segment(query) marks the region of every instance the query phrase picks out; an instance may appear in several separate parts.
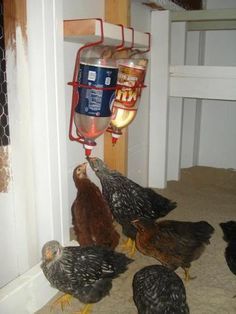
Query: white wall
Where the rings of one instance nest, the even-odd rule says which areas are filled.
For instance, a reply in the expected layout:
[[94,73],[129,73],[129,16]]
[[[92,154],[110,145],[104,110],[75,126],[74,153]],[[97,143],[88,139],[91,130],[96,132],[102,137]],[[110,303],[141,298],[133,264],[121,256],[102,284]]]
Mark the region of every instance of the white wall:
[[[194,157],[196,153],[198,156],[198,147],[194,147],[195,140],[199,135],[195,132],[196,128],[196,123],[200,122],[195,118],[199,118],[197,112],[201,107],[201,100],[191,99],[185,98],[184,101],[183,119],[182,138],[181,163],[181,168],[185,168],[193,166],[195,163]],[[193,32],[187,32],[186,43],[186,65],[198,65],[200,60],[199,61],[200,54],[199,48],[200,32],[195,31]]]
[[[202,104],[201,124],[199,154],[198,164],[208,166],[228,168],[236,168],[236,109],[236,101],[224,101],[204,100]],[[206,39],[205,62],[206,65],[215,65],[236,66],[236,30],[232,30],[230,31],[210,31],[206,32]],[[227,0],[223,1],[219,0],[207,0],[207,9],[220,8],[236,8],[236,0]]]
[[43,275],[39,265],[42,245],[49,240],[56,239],[63,243],[67,243],[69,239],[69,230],[67,186],[67,172],[65,130],[63,54],[62,0],[41,0],[36,2],[32,0],[27,0],[27,41],[23,42],[21,30],[17,26],[16,58],[11,58],[8,80],[9,112],[10,117],[12,172],[13,197],[15,233],[14,243],[16,252],[11,252],[13,260],[17,256],[17,278],[0,290],[0,312],[6,314],[16,313],[33,313],[57,292],[49,284]]
[[[184,106],[182,145],[181,166],[183,168],[190,167],[194,165],[199,165],[215,167],[230,168],[236,168],[236,125],[235,121],[236,115],[236,101],[230,101],[206,100],[184,99]],[[191,65],[197,64],[231,66],[236,64],[236,30],[220,31],[192,32],[188,32],[187,37],[187,55],[186,64]],[[236,8],[236,0],[230,0],[222,1],[218,0],[207,0],[206,9],[231,8]],[[198,49],[198,44],[199,40],[203,40],[203,51]]]
[[[20,274],[24,272],[36,263],[39,259],[38,240],[36,221],[36,215],[35,200],[33,192],[35,182],[33,172],[32,148],[31,144],[33,140],[31,129],[32,125],[31,116],[31,103],[29,95],[29,66],[27,60],[27,48],[26,39],[22,35],[21,28],[17,27],[16,32],[16,36],[14,44],[16,49],[12,49],[11,43],[6,45],[6,54],[8,101],[10,136],[10,144],[8,147],[11,176],[8,192],[0,194],[1,212],[0,216],[1,226],[0,236],[1,246],[6,253],[1,254],[0,286],[3,286]],[[14,52],[17,51],[17,56]],[[31,222],[29,225],[27,221]]]
[[[16,213],[18,218],[22,215],[23,219],[26,217],[25,202],[31,202],[26,198],[27,194],[22,188],[22,184],[16,184],[23,181],[19,180],[23,173],[18,170],[23,168],[24,162],[23,151],[29,152],[27,143],[32,139],[26,128],[21,128],[21,131],[18,130],[24,119],[29,119],[29,111],[28,102],[24,105],[18,96],[18,91],[21,90],[21,94],[25,100],[24,96],[28,94],[27,86],[24,79],[18,80],[18,75],[22,70],[22,62],[24,65],[26,45],[21,33],[21,29],[18,29],[15,40],[15,44],[20,55],[17,60],[14,51],[10,44],[6,45],[6,68],[8,84],[8,96],[7,94],[10,125],[10,145],[3,150],[9,155],[9,164],[11,172],[11,176],[7,193],[0,193],[0,206],[1,210],[0,215],[1,226],[0,237],[0,245],[5,253],[1,254],[0,261],[1,265],[0,274],[0,287],[4,286],[11,280],[15,278],[20,272],[25,270],[29,265],[27,258],[29,247],[25,244],[21,253],[20,246],[21,241],[26,244],[26,227],[24,223],[21,225],[22,231],[19,237],[17,237],[17,229],[20,225],[20,221],[16,223]],[[32,169],[27,162],[28,167],[25,167],[26,176],[25,187],[26,192],[31,187],[32,181]],[[20,271],[20,264],[23,267]],[[16,162],[18,159],[18,165]],[[27,154],[26,157],[28,162]]]
[[[148,141],[149,133],[148,135],[149,125],[149,65],[145,81],[147,88],[143,89],[142,95],[137,114],[134,121],[128,126],[128,177],[141,185],[146,186],[148,178],[147,179],[148,169]],[[149,8],[145,6],[141,3],[137,1],[131,1],[131,26],[135,28],[136,30],[144,32],[150,32],[150,20],[151,14]]]
[[14,220],[15,213],[14,212],[13,199],[12,190],[7,193],[1,193],[0,198],[0,206],[1,210],[0,217],[1,221],[0,240],[0,244],[3,249],[4,247],[4,254],[1,254],[0,259],[1,268],[0,271],[0,287],[4,286],[18,275],[18,262],[17,264],[18,257],[16,253],[16,249],[17,245],[15,240],[16,238],[16,230]]

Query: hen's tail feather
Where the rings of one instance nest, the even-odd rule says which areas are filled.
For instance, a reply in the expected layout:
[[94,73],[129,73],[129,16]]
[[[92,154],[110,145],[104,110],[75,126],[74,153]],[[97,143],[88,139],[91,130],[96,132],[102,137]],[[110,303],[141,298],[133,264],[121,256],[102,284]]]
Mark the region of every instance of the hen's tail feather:
[[215,230],[208,222],[204,221],[197,222],[199,223],[194,224],[195,228],[195,234],[198,239],[203,242],[208,243],[211,237]]
[[109,262],[113,265],[114,271],[115,272],[114,275],[117,276],[122,273],[126,271],[128,266],[132,261],[133,263],[133,259],[128,258],[125,254],[117,252],[114,251],[113,254],[110,252],[109,257]]
[[152,205],[152,208],[156,208],[158,210],[159,216],[159,217],[163,217],[165,216],[171,211],[177,207],[177,202],[174,202],[163,196],[159,194],[153,190],[149,188],[146,189],[147,192]]

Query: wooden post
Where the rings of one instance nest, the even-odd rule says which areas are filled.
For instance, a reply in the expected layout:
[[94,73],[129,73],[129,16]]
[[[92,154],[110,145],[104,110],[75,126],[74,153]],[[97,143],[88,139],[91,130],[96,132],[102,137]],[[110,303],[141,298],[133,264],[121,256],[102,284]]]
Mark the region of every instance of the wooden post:
[[20,26],[22,34],[25,40],[27,40],[26,29],[26,0],[3,0],[4,20],[4,29],[5,43],[6,49],[15,49],[15,34],[17,26]]
[[[113,146],[111,142],[111,133],[106,132],[104,136],[104,161],[111,169],[115,169],[125,175],[127,174],[128,147],[128,132],[126,128],[122,130],[123,135],[118,139],[117,143]],[[110,23],[117,24],[122,24],[125,26],[130,26],[130,0],[105,0],[105,21]]]

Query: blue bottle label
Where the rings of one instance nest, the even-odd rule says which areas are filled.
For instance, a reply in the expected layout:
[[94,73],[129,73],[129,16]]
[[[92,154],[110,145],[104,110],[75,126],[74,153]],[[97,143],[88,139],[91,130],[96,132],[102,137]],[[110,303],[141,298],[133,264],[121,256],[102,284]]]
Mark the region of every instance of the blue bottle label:
[[[79,99],[78,104],[75,110],[77,113],[84,114],[89,116],[106,117],[111,116],[111,111],[113,104],[115,96],[115,90],[101,90],[91,89],[84,87],[78,87],[79,95]],[[101,88],[108,87],[116,87],[118,70],[117,68],[106,67],[91,65],[92,64],[81,63],[78,78],[78,82],[85,85],[94,86]]]

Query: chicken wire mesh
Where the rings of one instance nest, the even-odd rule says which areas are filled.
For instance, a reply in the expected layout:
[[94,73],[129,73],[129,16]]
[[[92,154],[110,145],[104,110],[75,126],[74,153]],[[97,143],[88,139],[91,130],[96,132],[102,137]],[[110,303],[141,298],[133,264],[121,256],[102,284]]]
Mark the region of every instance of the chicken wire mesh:
[[6,69],[5,47],[4,40],[4,36],[3,13],[3,2],[4,1],[0,0],[0,192],[7,192],[8,185],[9,181],[9,163],[8,146],[10,142],[9,127],[8,113],[7,92]]

